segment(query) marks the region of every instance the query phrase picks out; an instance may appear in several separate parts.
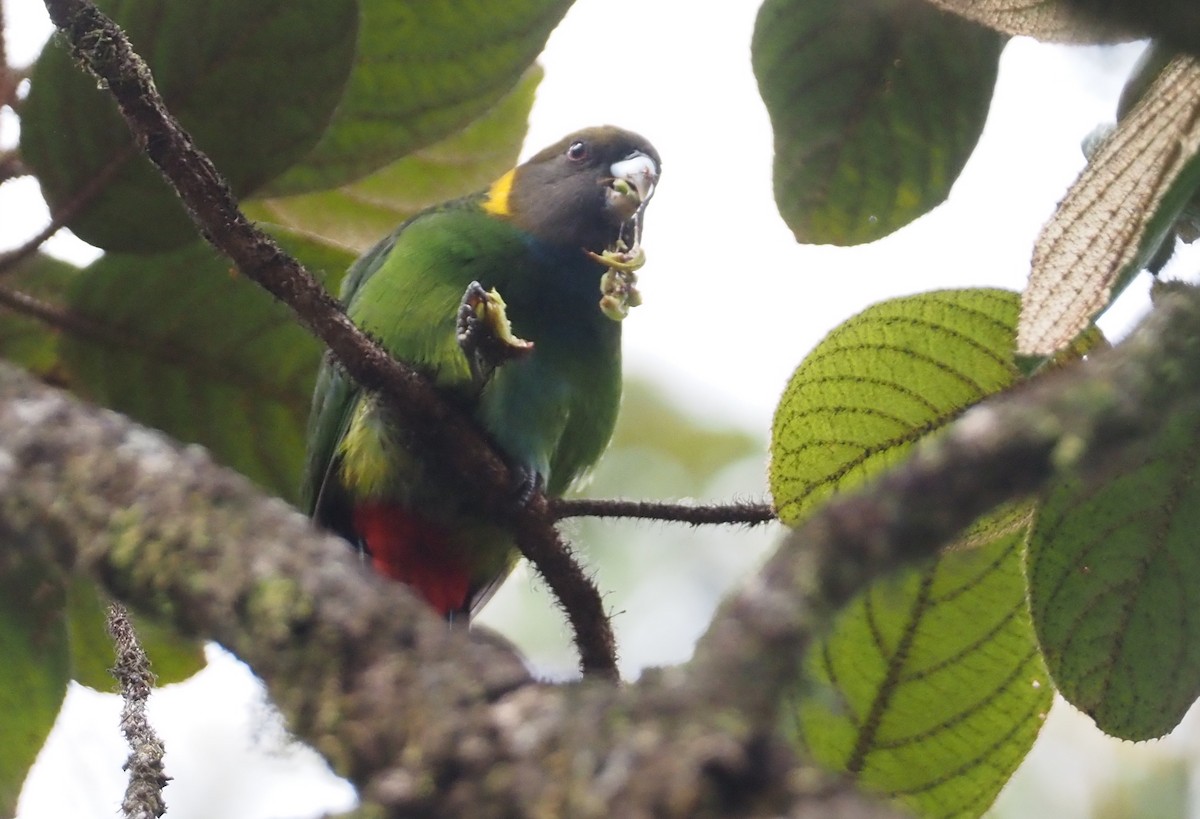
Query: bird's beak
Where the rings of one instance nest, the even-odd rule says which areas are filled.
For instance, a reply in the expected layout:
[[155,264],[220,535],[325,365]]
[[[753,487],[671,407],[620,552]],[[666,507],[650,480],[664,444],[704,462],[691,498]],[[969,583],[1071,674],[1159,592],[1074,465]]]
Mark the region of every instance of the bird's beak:
[[618,211],[623,222],[646,205],[653,194],[658,177],[658,169],[654,160],[640,151],[636,151],[627,157],[614,163],[609,168],[613,179],[609,194],[609,205]]

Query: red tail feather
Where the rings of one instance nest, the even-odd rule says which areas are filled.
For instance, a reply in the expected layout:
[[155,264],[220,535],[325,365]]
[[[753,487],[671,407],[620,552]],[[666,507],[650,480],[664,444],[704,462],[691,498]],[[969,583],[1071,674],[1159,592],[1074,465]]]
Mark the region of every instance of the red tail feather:
[[470,579],[467,564],[445,530],[396,505],[381,503],[369,503],[355,506],[352,523],[369,550],[376,571],[417,589],[443,616],[466,611],[469,603]]

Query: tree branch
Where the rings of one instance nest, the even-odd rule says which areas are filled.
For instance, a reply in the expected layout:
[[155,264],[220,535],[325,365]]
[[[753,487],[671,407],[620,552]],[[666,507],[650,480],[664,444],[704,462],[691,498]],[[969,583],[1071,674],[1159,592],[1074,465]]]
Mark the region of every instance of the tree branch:
[[62,307],[48,303],[24,292],[0,285],[0,306],[19,314],[34,318],[54,328],[64,330],[82,338],[106,341],[112,343],[114,339],[114,333],[96,322],[76,314]]
[[987,509],[1037,491],[1058,474],[1099,475],[1134,455],[1178,409],[1200,402],[1200,296],[1192,292],[1166,298],[1140,330],[1119,348],[974,408],[898,468],[859,492],[831,500],[794,534],[753,580],[723,605],[688,665],[652,673],[627,688],[585,684],[557,687],[533,684],[517,659],[492,644],[468,645],[402,588],[362,571],[337,539],[314,533],[305,520],[276,500],[265,499],[237,475],[215,468],[196,447],[178,451],[162,439],[109,413],[81,407],[64,395],[0,368],[0,540],[38,546],[41,554],[99,577],[113,594],[194,634],[217,639],[247,661],[265,681],[292,728],[392,815],[529,815],[540,810],[572,816],[642,815],[673,816],[767,815],[829,806],[825,799],[852,799],[844,789],[826,784],[814,792],[774,730],[780,702],[800,689],[803,654],[834,612],[872,577],[929,555]]
[[121,719],[121,728],[132,750],[124,766],[129,775],[129,781],[122,807],[125,819],[157,819],[167,811],[162,792],[170,779],[165,775],[163,764],[164,746],[149,723],[146,714],[146,705],[155,680],[149,666],[149,662],[123,606],[114,603],[108,610],[108,630],[114,642],[116,661],[112,674],[119,682],[124,703]]
[[763,503],[735,502],[706,505],[657,502],[576,498],[572,499],[553,499],[550,503],[551,512],[556,519],[584,516],[603,518],[630,518],[668,522],[686,523],[693,526],[723,524],[735,524],[754,526],[778,520],[771,504]]
[[544,495],[538,493],[521,509],[513,502],[509,469],[469,418],[446,403],[427,380],[410,367],[392,359],[388,353],[357,330],[322,286],[295,260],[283,252],[272,239],[254,227],[240,211],[227,183],[165,108],[144,62],[135,54],[123,32],[87,0],[45,0],[52,20],[71,44],[76,57],[109,88],[138,143],[177,192],[203,236],[245,274],[293,309],[304,326],[325,342],[346,371],[367,390],[381,393],[413,432],[412,438],[431,454],[430,462],[444,464],[484,511],[512,527],[522,551],[544,577],[560,602],[571,601],[570,617],[584,672],[613,678],[617,676],[613,636],[598,592],[581,568],[560,545]]
[[363,798],[398,816],[627,815],[682,816],[776,815],[800,798],[813,810],[836,804],[860,807],[859,815],[873,815],[874,807],[843,786],[797,771],[791,752],[761,722],[738,719],[729,707],[695,699],[686,670],[660,672],[626,688],[589,683],[555,686],[533,683],[519,659],[492,642],[472,642],[461,630],[451,630],[406,588],[364,570],[339,539],[315,531],[306,519],[279,501],[265,497],[240,475],[218,467],[197,447],[181,448],[111,412],[88,407],[7,367],[0,365],[0,540],[100,579],[112,595],[190,635],[215,639],[251,664],[294,730],[356,784]]
[[304,519],[278,501],[265,499],[239,476],[214,467],[196,447],[178,451],[160,437],[0,367],[0,541],[29,544],[43,556],[99,577],[111,593],[195,635],[215,638],[248,662],[265,681],[292,728],[392,815],[653,815],[657,816],[800,815],[853,796],[828,782],[814,790],[774,731],[780,702],[801,687],[800,660],[834,612],[873,577],[931,554],[987,509],[1037,491],[1058,475],[1101,476],[1137,453],[1176,412],[1200,402],[1200,296],[1195,291],[1166,297],[1140,329],[1120,347],[978,406],[874,484],[826,503],[742,590],[725,602],[686,666],[649,673],[632,686],[534,684],[517,659],[492,644],[468,645],[402,588],[361,570],[338,539],[314,533]]

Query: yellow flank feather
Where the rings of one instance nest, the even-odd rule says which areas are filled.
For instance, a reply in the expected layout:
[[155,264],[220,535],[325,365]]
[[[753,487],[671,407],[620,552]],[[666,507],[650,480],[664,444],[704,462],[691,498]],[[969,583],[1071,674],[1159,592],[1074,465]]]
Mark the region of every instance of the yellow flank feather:
[[515,169],[507,172],[493,183],[489,189],[487,196],[483,204],[483,209],[490,214],[501,217],[508,217],[511,213],[509,199],[515,176]]
[[347,488],[360,497],[381,496],[395,482],[398,463],[396,448],[387,440],[387,429],[374,409],[373,401],[363,400],[359,401],[350,424],[338,447],[342,480]]

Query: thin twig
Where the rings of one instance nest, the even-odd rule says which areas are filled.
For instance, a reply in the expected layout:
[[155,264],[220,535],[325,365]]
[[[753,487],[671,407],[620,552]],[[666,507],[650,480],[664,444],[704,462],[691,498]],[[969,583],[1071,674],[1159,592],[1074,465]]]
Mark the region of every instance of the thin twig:
[[217,381],[238,389],[252,389],[258,394],[270,400],[285,401],[293,397],[283,389],[264,384],[259,375],[221,361],[215,361],[175,339],[138,335],[136,325],[130,327],[123,323],[97,319],[60,305],[44,301],[25,292],[0,285],[0,308],[35,319],[70,336],[74,342],[83,341],[110,348],[137,353],[152,364],[186,369],[192,376],[205,380]]
[[772,505],[765,503],[745,503],[739,502],[702,505],[645,501],[612,500],[608,499],[556,499],[551,501],[551,510],[556,519],[583,516],[605,518],[628,518],[685,523],[693,526],[729,524],[734,525],[756,526],[778,520]]
[[358,330],[324,288],[294,259],[283,252],[272,239],[253,226],[239,209],[227,183],[165,107],[144,61],[133,51],[123,31],[86,0],[44,0],[52,20],[70,42],[76,57],[109,88],[137,141],[178,194],[203,236],[247,275],[293,309],[303,325],[326,344],[348,373],[366,389],[380,393],[413,431],[413,439],[461,479],[463,490],[475,495],[482,510],[511,525],[523,553],[543,575],[557,598],[579,608],[571,616],[584,673],[617,678],[613,632],[598,591],[579,564],[555,547],[559,542],[544,494],[536,493],[527,506],[517,509],[512,499],[513,481],[507,465],[466,415],[448,404],[424,376],[392,357]]
[[108,610],[108,630],[114,642],[117,662],[111,672],[119,683],[124,704],[121,717],[121,728],[131,750],[124,767],[130,777],[122,807],[125,819],[156,819],[166,812],[163,790],[171,779],[164,772],[163,757],[165,752],[163,744],[150,725],[145,712],[147,701],[155,683],[155,678],[149,667],[149,662],[123,606],[114,603]]
[[58,306],[43,301],[26,293],[0,285],[0,306],[29,317],[37,319],[55,328],[66,331],[78,337],[116,343],[116,334],[112,329]]

